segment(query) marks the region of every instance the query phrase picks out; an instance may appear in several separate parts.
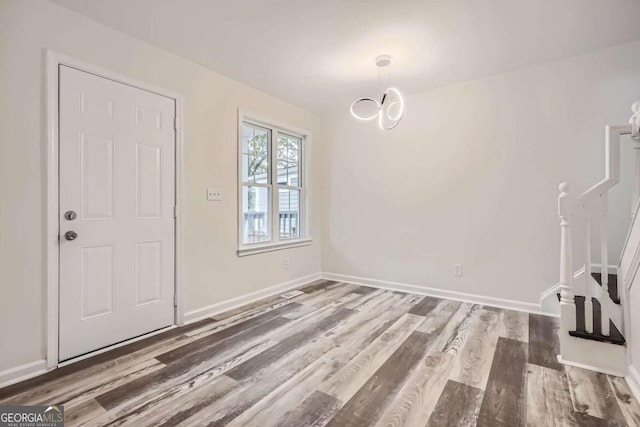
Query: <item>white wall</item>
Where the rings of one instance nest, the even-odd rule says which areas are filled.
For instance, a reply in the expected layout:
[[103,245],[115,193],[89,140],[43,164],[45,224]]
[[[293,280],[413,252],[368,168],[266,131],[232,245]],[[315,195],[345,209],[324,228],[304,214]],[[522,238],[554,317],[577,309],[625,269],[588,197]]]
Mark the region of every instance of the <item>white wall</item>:
[[[46,136],[44,118],[45,49],[52,49],[86,61],[180,93],[184,96],[184,127],[186,184],[185,207],[186,312],[319,271],[320,267],[320,191],[314,191],[320,178],[319,153],[323,140],[318,117],[301,109],[176,56],[96,23],[49,2],[33,0],[2,0],[0,4],[0,336],[0,370],[41,359],[44,354],[44,293],[45,155]],[[310,171],[314,183],[312,187],[311,232],[316,239],[312,246],[237,258],[237,181],[236,170],[237,144],[237,111],[239,107],[313,132]],[[207,202],[204,195],[206,187],[220,187],[224,193],[224,201],[220,203]],[[282,260],[289,258],[289,270],[282,270]]]
[[[337,112],[327,125],[325,232],[322,263],[323,271],[405,283],[535,303],[541,292],[559,281],[559,221],[557,215],[558,183],[567,180],[578,191],[583,191],[604,177],[604,125],[627,123],[631,103],[640,98],[640,43],[636,42],[607,50],[413,95],[406,98],[406,116],[398,128],[384,134],[373,124],[353,120],[346,109]],[[629,224],[630,189],[628,178],[614,191],[610,216],[612,264],[616,264]],[[626,139],[623,149],[623,179],[630,175],[631,145]],[[453,277],[453,263],[464,265],[464,278]]]

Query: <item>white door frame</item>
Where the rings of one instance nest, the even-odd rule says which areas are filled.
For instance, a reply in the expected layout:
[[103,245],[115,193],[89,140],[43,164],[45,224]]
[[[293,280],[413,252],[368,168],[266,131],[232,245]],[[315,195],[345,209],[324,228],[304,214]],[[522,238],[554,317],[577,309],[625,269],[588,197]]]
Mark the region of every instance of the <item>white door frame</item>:
[[183,294],[184,279],[183,264],[183,218],[184,214],[183,201],[184,170],[183,165],[183,100],[182,95],[85,62],[51,50],[47,50],[46,122],[47,126],[47,165],[46,236],[45,240],[46,268],[46,369],[56,368],[59,363],[58,347],[59,325],[59,155],[59,113],[58,109],[59,89],[59,66],[64,65],[120,83],[164,96],[172,99],[176,102],[175,173],[175,201],[176,205],[175,246],[175,291],[174,324],[180,326],[184,324]]

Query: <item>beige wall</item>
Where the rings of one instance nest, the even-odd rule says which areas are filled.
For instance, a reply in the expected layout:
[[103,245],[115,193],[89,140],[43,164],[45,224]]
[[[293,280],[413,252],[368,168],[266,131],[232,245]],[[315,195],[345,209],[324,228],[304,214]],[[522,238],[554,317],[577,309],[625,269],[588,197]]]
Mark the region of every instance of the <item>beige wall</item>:
[[[186,312],[320,271],[320,214],[319,167],[320,151],[324,143],[318,117],[306,111],[152,46],[96,23],[49,2],[33,0],[1,0],[0,5],[0,362],[0,370],[41,359],[44,354],[45,310],[44,252],[46,137],[44,120],[45,108],[45,49],[51,49],[182,94],[184,99],[185,189],[185,226]],[[310,171],[312,179],[311,234],[316,239],[311,246],[238,258],[236,254],[237,236],[237,186],[236,182],[237,108],[242,108],[313,132]],[[224,191],[224,201],[220,203],[207,202],[205,196],[206,187],[218,187]],[[282,270],[282,260],[289,258],[289,270]]]
[[[323,249],[322,264],[325,272],[353,275],[532,303],[537,303],[541,292],[558,282],[559,255],[558,184],[566,180],[578,191],[583,191],[604,177],[604,125],[627,123],[632,102],[640,98],[640,41],[607,50],[413,95],[406,98],[406,116],[398,128],[386,133],[377,130],[374,124],[355,121],[344,111],[327,121],[327,160]],[[631,145],[626,138],[623,147],[623,182],[612,192],[610,219],[611,264],[616,264],[629,224],[630,201]],[[453,264],[464,264],[464,277],[453,277]],[[579,247],[576,251],[576,265],[582,262]]]

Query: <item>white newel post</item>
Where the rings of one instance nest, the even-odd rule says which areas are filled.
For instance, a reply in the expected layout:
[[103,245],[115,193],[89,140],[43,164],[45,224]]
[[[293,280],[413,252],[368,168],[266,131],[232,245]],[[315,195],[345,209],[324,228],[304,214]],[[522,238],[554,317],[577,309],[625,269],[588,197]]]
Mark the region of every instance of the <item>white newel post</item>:
[[561,300],[560,299],[561,317],[561,330],[563,337],[567,336],[568,331],[572,331],[576,329],[576,311],[574,299],[573,272],[572,240],[571,233],[571,218],[573,215],[574,204],[573,199],[569,193],[570,187],[568,183],[564,182],[559,185],[560,194],[558,200],[558,210],[560,219],[561,233],[561,249],[560,272]]

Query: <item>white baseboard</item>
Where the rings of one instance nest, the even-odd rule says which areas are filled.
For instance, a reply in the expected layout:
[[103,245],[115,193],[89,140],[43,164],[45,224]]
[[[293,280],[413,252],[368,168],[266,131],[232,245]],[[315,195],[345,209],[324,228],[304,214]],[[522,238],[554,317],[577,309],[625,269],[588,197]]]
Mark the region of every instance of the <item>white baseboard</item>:
[[540,309],[542,313],[552,316],[559,317],[560,315],[560,304],[557,295],[561,289],[561,285],[558,283],[541,293],[540,298]]
[[46,360],[42,359],[1,371],[0,372],[0,388],[6,387],[13,384],[42,374],[47,372],[46,365]]
[[595,366],[588,364],[564,360],[561,355],[557,355],[557,359],[560,364],[566,365],[596,372],[603,373],[607,375],[615,376],[619,377],[623,376],[620,371],[614,369],[610,369],[605,367]]
[[323,279],[345,282],[376,288],[417,294],[484,305],[501,308],[538,314],[542,314],[539,304],[484,296],[441,289],[396,282],[332,273],[322,273]]
[[640,401],[640,375],[634,366],[630,365],[628,369],[628,374],[624,377],[632,393],[636,399]]
[[246,305],[264,298],[283,293],[287,291],[307,284],[322,278],[322,273],[316,273],[260,290],[194,310],[185,313],[184,318],[185,324],[190,324],[208,317]]

